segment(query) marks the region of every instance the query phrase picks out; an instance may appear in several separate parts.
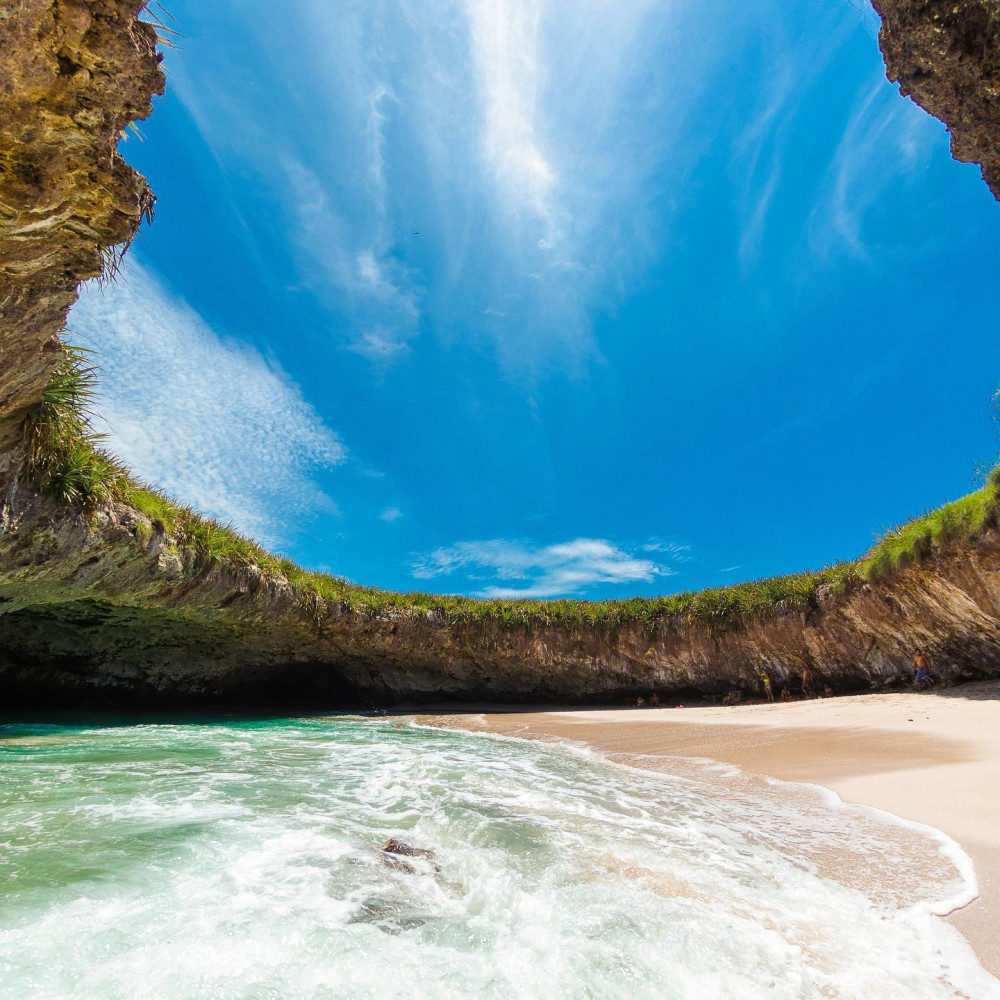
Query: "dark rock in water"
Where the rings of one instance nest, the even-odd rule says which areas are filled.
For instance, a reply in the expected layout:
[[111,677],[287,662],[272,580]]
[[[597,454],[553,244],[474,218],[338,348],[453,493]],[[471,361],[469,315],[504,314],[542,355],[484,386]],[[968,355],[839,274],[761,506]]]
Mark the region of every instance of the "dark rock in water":
[[[440,868],[434,860],[434,852],[428,849],[417,848],[395,839],[391,838],[384,842],[380,849],[383,860],[389,867],[411,874],[440,874]],[[428,859],[418,866],[405,861],[403,857],[423,859]]]
[[401,858],[394,855],[383,852],[382,859],[385,864],[392,869],[403,872],[407,874],[416,874],[416,868]]
[[389,901],[375,898],[364,901],[359,909],[350,920],[351,923],[372,925],[384,933],[395,936],[412,929],[418,928],[429,922],[428,916],[411,911],[398,901]]
[[406,844],[398,840],[390,838],[384,842],[380,849],[384,852],[391,854],[407,856],[420,856],[433,858],[433,851],[428,849],[416,848]]

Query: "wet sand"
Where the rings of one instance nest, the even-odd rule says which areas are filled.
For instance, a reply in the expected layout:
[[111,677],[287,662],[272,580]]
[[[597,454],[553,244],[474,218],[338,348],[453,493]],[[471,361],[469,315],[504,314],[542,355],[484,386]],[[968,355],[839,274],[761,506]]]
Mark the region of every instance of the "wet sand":
[[436,722],[530,737],[581,741],[614,759],[636,754],[708,758],[736,765],[751,773],[824,785],[849,802],[880,808],[901,817],[935,827],[955,839],[972,858],[979,884],[980,898],[947,918],[970,940],[986,970],[1000,977],[1000,681],[967,684],[941,693],[891,693],[762,705],[687,708],[512,711],[485,709],[483,715],[438,717]]

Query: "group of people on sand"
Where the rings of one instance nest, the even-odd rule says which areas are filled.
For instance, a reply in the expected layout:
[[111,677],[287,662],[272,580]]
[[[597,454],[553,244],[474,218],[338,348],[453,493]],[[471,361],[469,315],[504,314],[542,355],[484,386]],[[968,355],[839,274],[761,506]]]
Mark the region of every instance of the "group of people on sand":
[[[800,676],[800,684],[801,696],[807,700],[817,696],[815,691],[813,674],[808,667],[803,667]],[[775,686],[769,670],[765,667],[760,669],[760,681],[764,696],[768,703],[772,703],[776,700],[774,690]],[[794,697],[790,683],[781,688],[779,696],[781,701],[791,701]],[[823,692],[824,696],[832,695],[832,689],[826,684]]]
[[[914,678],[914,687],[919,691],[929,690],[935,683],[927,658],[922,649],[917,649],[913,656]],[[801,670],[801,693],[806,700],[817,696],[814,687],[814,681],[812,673],[807,666]],[[765,699],[770,703],[775,702],[774,684],[767,668],[760,668],[760,681]],[[786,701],[794,699],[789,685],[781,689],[780,700]],[[823,696],[828,696],[834,694],[829,685],[824,685]]]
[[646,698],[639,696],[636,701],[635,706],[637,708],[643,708],[648,707],[657,708],[660,704],[660,699],[657,693],[654,691]]

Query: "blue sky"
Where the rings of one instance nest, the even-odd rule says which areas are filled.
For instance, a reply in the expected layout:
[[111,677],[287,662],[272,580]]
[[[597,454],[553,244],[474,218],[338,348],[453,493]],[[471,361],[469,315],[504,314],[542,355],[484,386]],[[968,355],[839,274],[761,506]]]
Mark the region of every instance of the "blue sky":
[[70,319],[78,339],[100,349],[105,375],[103,409],[113,447],[145,478],[309,565],[377,586],[475,594],[602,597],[666,593],[823,565],[861,553],[879,530],[965,492],[998,447],[988,401],[998,382],[996,318],[1000,313],[1000,211],[974,167],[950,160],[946,131],[884,80],[874,11],[859,0],[729,3],[712,0],[445,0],[247,5],[170,2],[183,36],[167,54],[168,92],[124,151],[157,191],[157,220],[134,245],[128,277],[106,291],[88,287]]

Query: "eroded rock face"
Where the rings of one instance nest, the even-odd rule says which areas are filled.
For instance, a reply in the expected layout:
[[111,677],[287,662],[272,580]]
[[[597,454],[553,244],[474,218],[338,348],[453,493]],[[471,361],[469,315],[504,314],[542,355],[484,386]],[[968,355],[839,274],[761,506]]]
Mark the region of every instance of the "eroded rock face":
[[910,679],[912,651],[923,647],[941,679],[1000,676],[1000,532],[940,552],[886,584],[859,587],[847,595],[821,594],[814,607],[748,619],[740,628],[714,629],[683,614],[663,619],[654,625],[607,630],[585,625],[510,627],[496,620],[456,621],[397,609],[372,618],[314,596],[300,597],[281,579],[267,580],[252,569],[238,575],[207,564],[135,512],[121,506],[101,511],[92,522],[60,511],[47,501],[23,492],[8,497],[0,543],[0,686],[7,704],[242,704],[315,710],[406,701],[588,701],[616,699],[654,690],[680,697],[757,689],[759,668],[766,665],[778,686],[797,683],[803,666],[813,670],[815,684],[856,691]]
[[996,198],[1000,198],[1000,0],[872,0],[883,19],[879,40],[890,80],[899,84],[900,91],[948,126],[953,156],[960,161],[981,164],[983,177]]
[[10,461],[24,409],[36,402],[59,356],[57,338],[81,281],[102,273],[102,251],[130,240],[154,201],[146,182],[115,152],[120,133],[129,123],[151,113],[151,97],[164,91],[154,29],[138,20],[139,0],[3,0],[0,4],[0,476]]

